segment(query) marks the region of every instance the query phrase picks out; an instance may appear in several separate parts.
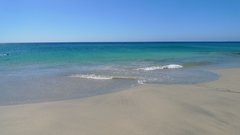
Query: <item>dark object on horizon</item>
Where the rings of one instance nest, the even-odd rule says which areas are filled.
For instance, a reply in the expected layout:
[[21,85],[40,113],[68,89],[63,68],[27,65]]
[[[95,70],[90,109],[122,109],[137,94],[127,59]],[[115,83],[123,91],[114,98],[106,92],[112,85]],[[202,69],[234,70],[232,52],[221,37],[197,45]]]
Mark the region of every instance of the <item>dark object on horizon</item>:
[[9,56],[11,54],[7,53],[3,53],[5,54],[0,54],[0,56]]

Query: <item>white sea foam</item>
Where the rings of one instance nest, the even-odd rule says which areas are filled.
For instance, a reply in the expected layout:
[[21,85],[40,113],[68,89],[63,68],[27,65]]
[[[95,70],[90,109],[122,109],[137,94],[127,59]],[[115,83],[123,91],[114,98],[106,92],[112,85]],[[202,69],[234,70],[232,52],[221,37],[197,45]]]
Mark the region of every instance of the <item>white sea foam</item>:
[[136,70],[141,70],[150,71],[155,70],[162,69],[162,66],[153,66],[151,67],[139,68]]
[[182,65],[172,64],[168,64],[170,65],[158,66],[154,66],[142,68],[138,68],[137,70],[141,70],[148,71],[156,70],[169,69],[174,69],[183,68],[183,66]]
[[6,53],[1,54],[0,52],[0,57],[7,56],[10,54]]
[[74,75],[68,76],[71,77],[78,78],[87,79],[100,80],[104,80],[119,79],[123,79],[136,80],[140,78],[135,77],[131,77],[117,76],[105,76],[101,75],[89,74],[76,74]]
[[80,78],[87,79],[102,80],[109,80],[114,78],[110,76],[102,76],[93,74],[89,74],[83,75],[85,74],[81,75],[83,74],[74,74],[76,75],[72,75],[69,77]]
[[139,80],[137,81],[139,85],[140,83],[141,85],[145,83],[147,81],[145,80]]
[[161,67],[164,69],[174,69],[183,68],[183,66],[181,65],[174,64],[171,64],[167,65]]

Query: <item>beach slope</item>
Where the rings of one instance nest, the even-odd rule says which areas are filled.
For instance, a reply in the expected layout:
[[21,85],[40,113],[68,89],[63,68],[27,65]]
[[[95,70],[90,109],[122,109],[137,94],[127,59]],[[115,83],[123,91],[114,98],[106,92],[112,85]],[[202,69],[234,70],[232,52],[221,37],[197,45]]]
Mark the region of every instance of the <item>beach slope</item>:
[[240,69],[226,69],[217,71],[221,75],[219,80],[207,83],[191,85],[141,85],[131,89],[118,92],[81,99],[42,103],[5,106],[0,106],[0,135],[7,135],[77,135],[153,135],[204,135],[235,135],[240,134],[240,75]]

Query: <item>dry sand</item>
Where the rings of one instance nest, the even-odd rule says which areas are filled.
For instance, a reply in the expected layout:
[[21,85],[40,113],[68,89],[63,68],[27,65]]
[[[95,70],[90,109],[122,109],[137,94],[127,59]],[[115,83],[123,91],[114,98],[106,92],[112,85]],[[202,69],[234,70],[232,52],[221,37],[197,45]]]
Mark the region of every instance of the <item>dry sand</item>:
[[6,106],[0,106],[0,135],[177,135],[240,135],[240,69],[228,69],[216,71],[222,76],[219,80],[208,83],[193,85],[143,85],[123,91],[82,99],[43,103]]

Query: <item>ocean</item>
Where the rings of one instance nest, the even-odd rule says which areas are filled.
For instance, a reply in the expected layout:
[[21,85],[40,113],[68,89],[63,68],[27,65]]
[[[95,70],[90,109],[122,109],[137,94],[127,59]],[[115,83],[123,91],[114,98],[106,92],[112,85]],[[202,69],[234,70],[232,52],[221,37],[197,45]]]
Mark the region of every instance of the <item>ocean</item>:
[[120,42],[112,43],[108,43],[14,43],[0,44],[0,105],[4,105],[28,103],[61,100],[86,97],[122,90],[139,85],[152,84],[193,84],[206,82],[215,80],[220,77],[212,71],[216,69],[240,67],[240,42],[138,42],[126,43]]

